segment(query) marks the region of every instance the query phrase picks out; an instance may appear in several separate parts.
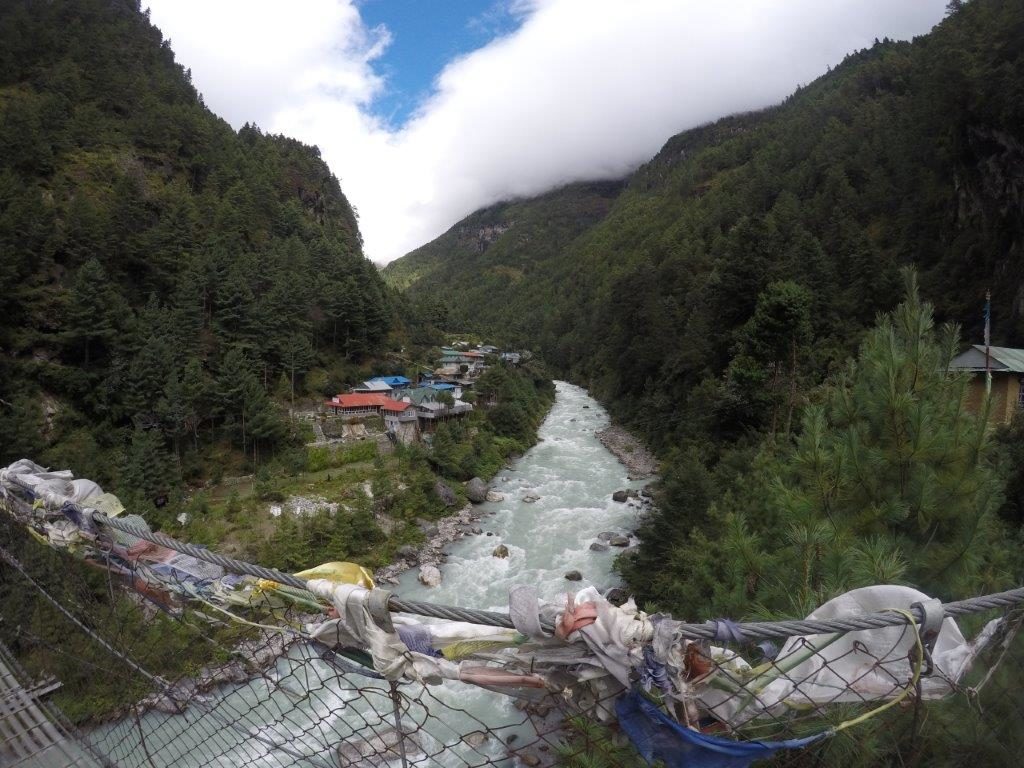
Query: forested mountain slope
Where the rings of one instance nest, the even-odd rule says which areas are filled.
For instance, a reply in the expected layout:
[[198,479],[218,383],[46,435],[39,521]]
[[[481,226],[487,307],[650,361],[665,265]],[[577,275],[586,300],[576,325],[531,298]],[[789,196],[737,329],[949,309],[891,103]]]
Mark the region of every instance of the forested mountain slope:
[[[609,212],[565,246],[547,241],[541,229],[514,227],[520,248],[505,251],[504,274],[529,276],[497,283],[476,257],[452,243],[452,234],[475,226],[486,211],[470,217],[440,239],[388,267],[415,297],[434,291],[439,267],[421,278],[403,262],[445,258],[446,302],[475,295],[486,284],[491,301],[467,301],[468,311],[451,317],[466,327],[505,328],[511,340],[537,347],[558,370],[587,385],[662,450],[690,439],[730,442],[745,434],[778,428],[785,420],[791,382],[802,389],[820,380],[831,366],[851,353],[878,311],[893,307],[900,295],[899,267],[917,265],[925,295],[936,302],[939,319],[960,320],[969,336],[978,339],[985,288],[993,289],[994,339],[1007,345],[1024,341],[1024,265],[1021,260],[1024,180],[1024,6],[1005,0],[976,0],[962,5],[931,33],[910,43],[883,42],[853,55],[779,106],[760,113],[736,116],[678,135],[631,177]],[[555,193],[514,205],[532,207],[536,221],[545,221],[540,201],[562,199]]]
[[267,396],[285,378],[308,369],[315,357],[358,356],[375,351],[389,329],[392,312],[376,269],[363,257],[355,214],[316,148],[248,126],[237,132],[207,109],[164,39],[134,0],[14,0],[0,4],[0,362],[0,463],[24,456],[42,458],[107,483],[122,473],[125,484],[153,492],[169,482],[162,475],[175,448],[185,464],[196,466],[204,445],[227,440],[252,456],[275,444],[284,428]]
[[388,283],[406,293],[427,319],[442,327],[469,328],[485,333],[503,333],[506,313],[500,312],[501,323],[490,306],[496,296],[506,297],[511,292],[528,291],[535,277],[550,261],[559,259],[572,241],[607,215],[614,200],[624,187],[622,182],[595,182],[569,185],[537,197],[496,204],[472,214],[438,238],[385,267],[383,274]]

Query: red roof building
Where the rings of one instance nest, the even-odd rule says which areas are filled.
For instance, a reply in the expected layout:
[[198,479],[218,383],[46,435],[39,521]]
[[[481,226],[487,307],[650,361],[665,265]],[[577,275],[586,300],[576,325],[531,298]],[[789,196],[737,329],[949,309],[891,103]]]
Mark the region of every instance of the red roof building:
[[331,409],[336,413],[379,413],[382,407],[392,401],[386,394],[354,393],[352,394],[341,394],[324,403],[325,407]]

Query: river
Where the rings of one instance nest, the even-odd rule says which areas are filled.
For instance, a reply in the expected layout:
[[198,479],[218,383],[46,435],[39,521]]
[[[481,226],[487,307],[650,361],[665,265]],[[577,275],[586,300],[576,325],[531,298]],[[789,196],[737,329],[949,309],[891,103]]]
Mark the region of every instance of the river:
[[[558,381],[556,401],[539,431],[539,442],[509,468],[498,473],[491,485],[505,500],[481,505],[483,534],[459,540],[448,547],[441,585],[429,589],[417,582],[415,569],[404,574],[394,592],[408,598],[493,610],[507,610],[508,587],[519,584],[534,585],[545,600],[591,584],[603,589],[616,583],[610,568],[617,549],[601,552],[589,549],[599,532],[629,533],[637,522],[637,507],[611,501],[613,491],[644,484],[627,480],[626,470],[594,435],[609,422],[606,411],[581,388]],[[325,745],[337,745],[353,732],[385,734],[394,722],[386,689],[378,682],[351,675],[343,676],[302,648],[294,648],[263,678],[236,686],[225,686],[181,716],[155,712],[94,731],[90,737],[120,766],[146,768],[228,766],[338,765]],[[508,697],[458,682],[427,688],[403,685],[403,693],[414,702],[402,717],[423,727],[417,737],[428,755],[459,741],[460,736],[475,730],[498,729],[503,740],[529,726],[516,726],[524,718]],[[447,749],[446,757],[410,754],[411,765],[465,765],[457,750]],[[493,737],[472,752],[477,763],[484,753],[498,762],[507,750]],[[502,543],[510,551],[507,558],[493,557],[492,551]],[[579,570],[584,580],[574,583],[564,578],[570,570]],[[144,750],[138,734],[146,733]],[[367,750],[380,747],[362,742]]]

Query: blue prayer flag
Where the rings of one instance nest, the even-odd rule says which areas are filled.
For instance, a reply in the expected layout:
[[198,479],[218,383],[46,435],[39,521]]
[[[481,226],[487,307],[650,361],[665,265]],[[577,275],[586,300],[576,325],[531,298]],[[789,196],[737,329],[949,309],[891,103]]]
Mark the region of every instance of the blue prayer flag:
[[642,757],[649,763],[660,758],[668,768],[745,768],[756,760],[769,758],[778,750],[804,747],[826,737],[828,731],[806,738],[772,742],[760,741],[738,741],[706,735],[689,729],[674,721],[635,689],[616,701],[616,710],[620,724]]

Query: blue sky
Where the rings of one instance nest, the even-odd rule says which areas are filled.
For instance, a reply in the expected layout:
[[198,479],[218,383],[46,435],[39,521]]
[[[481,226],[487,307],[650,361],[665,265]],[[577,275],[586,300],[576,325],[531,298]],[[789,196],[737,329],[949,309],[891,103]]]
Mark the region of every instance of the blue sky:
[[357,4],[364,23],[371,28],[384,25],[390,33],[391,41],[381,56],[375,60],[375,70],[386,79],[384,87],[375,97],[371,105],[372,113],[393,127],[401,126],[429,94],[436,76],[454,59],[489,43],[493,38],[513,32],[521,19],[513,14],[508,3],[491,0],[360,0]]

